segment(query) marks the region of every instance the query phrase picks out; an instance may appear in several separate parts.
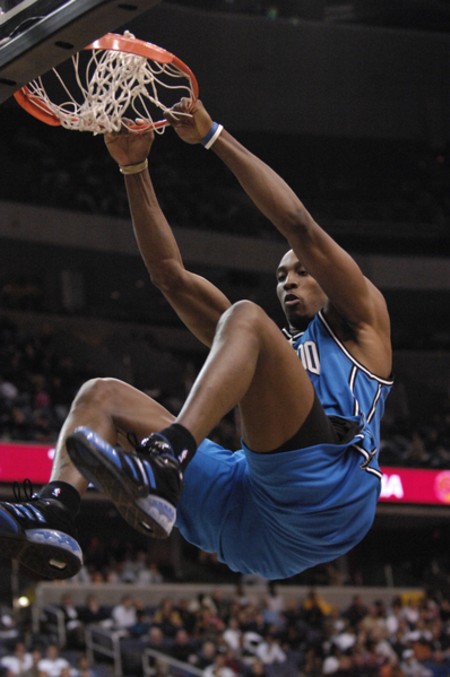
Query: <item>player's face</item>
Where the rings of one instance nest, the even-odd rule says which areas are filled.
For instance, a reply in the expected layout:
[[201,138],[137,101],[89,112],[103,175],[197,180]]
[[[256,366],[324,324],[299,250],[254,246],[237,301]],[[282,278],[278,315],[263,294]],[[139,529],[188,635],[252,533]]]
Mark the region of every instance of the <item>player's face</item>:
[[311,275],[310,276],[291,249],[283,256],[277,269],[277,295],[291,329],[304,329],[309,320],[325,305],[327,298],[322,289]]

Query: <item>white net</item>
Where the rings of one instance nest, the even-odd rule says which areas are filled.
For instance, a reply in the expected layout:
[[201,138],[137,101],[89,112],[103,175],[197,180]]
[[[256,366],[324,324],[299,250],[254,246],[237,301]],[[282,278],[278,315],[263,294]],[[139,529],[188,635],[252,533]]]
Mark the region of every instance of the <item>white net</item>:
[[[105,50],[86,50],[71,57],[72,73],[60,72],[57,67],[27,85],[35,106],[59,119],[61,126],[71,130],[88,131],[97,134],[119,131],[124,125],[133,131],[134,123],[138,118],[161,134],[165,129],[164,113],[183,96],[193,97],[191,77],[173,64],[158,62],[145,57],[121,51]],[[87,58],[87,64],[82,62]]]

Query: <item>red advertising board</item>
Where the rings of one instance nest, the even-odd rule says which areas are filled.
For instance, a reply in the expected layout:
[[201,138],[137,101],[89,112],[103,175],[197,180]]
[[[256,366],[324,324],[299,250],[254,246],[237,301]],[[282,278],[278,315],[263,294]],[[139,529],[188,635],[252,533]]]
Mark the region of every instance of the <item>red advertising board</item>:
[[[450,505],[450,470],[431,470],[389,467],[384,467],[380,501],[393,503],[437,505]],[[28,478],[32,483],[37,485],[46,483],[50,478],[54,448],[44,445],[2,442],[0,446],[0,482],[10,483]]]
[[20,482],[27,478],[34,484],[45,484],[50,478],[54,448],[44,445],[2,442],[0,445],[0,482],[9,483],[16,481]]
[[382,487],[380,501],[400,503],[436,505],[450,505],[450,470],[445,469],[441,470],[413,469],[408,468],[384,467],[383,472]]

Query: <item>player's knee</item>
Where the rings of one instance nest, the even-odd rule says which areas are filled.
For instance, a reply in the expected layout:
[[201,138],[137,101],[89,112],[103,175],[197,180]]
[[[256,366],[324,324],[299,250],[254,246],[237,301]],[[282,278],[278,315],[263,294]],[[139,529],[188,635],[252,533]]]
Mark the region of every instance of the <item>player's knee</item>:
[[217,326],[215,337],[215,342],[218,344],[229,341],[232,337],[237,338],[248,347],[252,347],[255,352],[260,352],[264,349],[264,345],[268,343],[267,337],[273,333],[269,329],[272,322],[267,314],[259,305],[252,301],[248,300],[241,300],[234,304],[224,312]]
[[116,398],[118,380],[110,378],[93,378],[83,384],[77,394],[72,405],[72,410],[83,408],[90,408],[94,407],[101,410],[106,410],[111,408]]
[[230,325],[239,325],[242,329],[246,326],[254,330],[256,325],[266,316],[265,312],[259,305],[252,301],[244,299],[235,303],[224,312],[218,324],[218,328],[221,329]]

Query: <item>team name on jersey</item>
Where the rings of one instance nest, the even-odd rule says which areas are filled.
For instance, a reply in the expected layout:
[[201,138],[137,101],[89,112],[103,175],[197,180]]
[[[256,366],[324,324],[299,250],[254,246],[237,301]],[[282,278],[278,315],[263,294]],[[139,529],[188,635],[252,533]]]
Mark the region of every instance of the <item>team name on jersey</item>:
[[308,340],[296,347],[296,352],[302,363],[304,368],[311,373],[318,375],[320,375],[320,359],[318,350],[315,342]]

